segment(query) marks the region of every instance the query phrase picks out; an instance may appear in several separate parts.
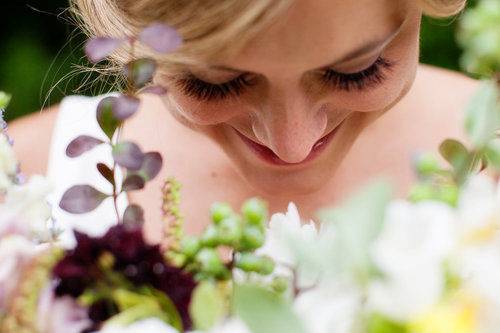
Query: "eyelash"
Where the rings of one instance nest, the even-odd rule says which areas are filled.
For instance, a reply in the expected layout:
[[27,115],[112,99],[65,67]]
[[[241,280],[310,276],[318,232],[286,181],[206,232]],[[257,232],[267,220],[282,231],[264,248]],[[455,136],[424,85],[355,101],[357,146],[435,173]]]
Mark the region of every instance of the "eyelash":
[[[188,73],[185,77],[177,80],[177,84],[184,92],[188,96],[204,101],[221,100],[233,96],[238,96],[244,92],[245,88],[249,87],[253,85],[248,76],[244,74],[230,81],[219,84],[214,84],[203,81]],[[384,71],[391,68],[393,64],[389,61],[380,56],[371,66],[359,72],[353,73],[340,73],[328,68],[324,73],[321,78],[325,85],[331,86],[335,89],[349,91],[353,89],[361,90],[382,83],[386,77]]]

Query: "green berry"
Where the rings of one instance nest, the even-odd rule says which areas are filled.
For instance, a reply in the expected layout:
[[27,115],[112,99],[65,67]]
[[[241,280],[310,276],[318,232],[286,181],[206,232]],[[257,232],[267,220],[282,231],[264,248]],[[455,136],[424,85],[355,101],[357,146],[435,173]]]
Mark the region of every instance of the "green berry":
[[203,246],[210,247],[215,247],[219,245],[220,244],[219,239],[219,234],[217,228],[213,225],[209,225],[205,230],[201,238],[201,243]]
[[263,229],[257,226],[252,225],[248,225],[244,227],[240,245],[241,250],[246,251],[251,251],[260,248],[264,244],[265,240],[265,235]]
[[449,186],[444,186],[440,189],[439,196],[439,200],[444,202],[452,206],[456,206],[458,201],[459,191],[457,187],[452,185],[447,185]]
[[216,228],[218,233],[218,240],[221,245],[225,245],[230,246],[238,243],[242,235],[242,224],[240,219],[235,217],[230,217],[224,219],[220,221]]
[[274,278],[271,283],[271,287],[274,291],[278,293],[282,293],[284,292],[288,289],[289,285],[289,281],[285,278],[280,276],[278,276]]
[[249,224],[260,226],[264,225],[265,221],[267,217],[267,209],[265,203],[257,198],[253,198],[245,202],[242,207],[242,212],[244,217]]
[[269,258],[265,256],[260,256],[250,253],[242,253],[237,260],[235,266],[246,272],[253,272],[258,273],[263,275],[267,275],[272,273],[274,269],[274,262]]
[[441,170],[438,160],[431,154],[426,153],[419,156],[418,156],[416,160],[415,165],[417,172],[421,175],[429,175],[437,172]]
[[227,218],[231,217],[234,213],[231,207],[231,206],[226,203],[216,203],[212,205],[211,210],[211,215],[212,221],[216,224]]
[[181,251],[186,257],[191,258],[195,256],[200,249],[201,247],[201,241],[198,239],[194,237],[188,237],[190,236],[183,238],[181,242]]
[[201,265],[201,271],[210,275],[216,275],[224,274],[227,269],[224,265],[217,252],[213,249],[203,248],[205,249],[200,250],[196,256],[196,261]]
[[425,184],[421,183],[416,185],[411,189],[410,193],[409,198],[411,201],[416,202],[428,200],[432,200],[435,196],[435,192],[431,184]]

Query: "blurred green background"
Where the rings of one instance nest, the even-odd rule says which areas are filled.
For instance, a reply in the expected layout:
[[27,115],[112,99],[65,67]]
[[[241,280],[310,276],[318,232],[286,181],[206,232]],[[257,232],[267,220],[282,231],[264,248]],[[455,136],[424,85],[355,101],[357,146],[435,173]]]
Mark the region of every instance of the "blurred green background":
[[[108,87],[93,74],[81,74],[76,65],[82,63],[83,59],[82,47],[84,38],[71,23],[70,16],[67,12],[67,0],[18,0],[14,1],[1,1],[0,6],[2,17],[0,35],[0,90],[13,94],[13,99],[6,114],[6,119],[11,120],[58,102],[63,96],[73,94],[97,94],[108,91]],[[424,18],[422,27],[421,48],[421,62],[456,70],[459,70],[458,62],[461,52],[455,41],[456,18],[444,20]]]

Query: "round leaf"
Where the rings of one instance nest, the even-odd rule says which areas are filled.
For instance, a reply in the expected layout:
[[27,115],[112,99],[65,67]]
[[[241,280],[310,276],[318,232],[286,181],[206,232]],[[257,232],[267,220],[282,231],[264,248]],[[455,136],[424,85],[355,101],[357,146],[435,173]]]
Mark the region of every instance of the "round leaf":
[[145,156],[137,144],[130,142],[122,142],[115,145],[112,150],[112,153],[114,161],[121,166],[133,171],[136,171],[140,169],[143,163]]
[[130,117],[136,113],[139,108],[140,104],[140,100],[132,96],[122,95],[117,98],[113,100],[112,105],[113,114],[117,119],[122,121]]
[[162,157],[160,153],[156,152],[149,152],[145,154],[143,164],[140,171],[140,174],[144,176],[146,181],[149,181],[153,179],[157,176],[161,169],[162,165]]
[[140,89],[150,82],[153,78],[157,66],[155,61],[152,59],[146,58],[142,58],[131,62],[126,65],[125,70],[125,74],[128,78],[133,84],[135,88]]
[[112,139],[113,135],[120,124],[120,120],[116,117],[113,110],[117,97],[105,97],[98,105],[96,114],[97,120],[99,125],[103,131],[108,137],[108,138]]
[[144,212],[142,208],[140,206],[135,204],[130,204],[126,209],[123,216],[123,223],[130,225],[141,225],[145,222],[144,216]]
[[115,182],[114,177],[114,173],[106,164],[100,163],[97,164],[97,169],[99,172],[109,183],[114,184]]
[[77,157],[99,145],[105,142],[101,140],[90,136],[85,135],[81,135],[76,138],[70,142],[66,149],[66,155],[71,158]]
[[105,194],[88,185],[75,185],[67,190],[64,194],[59,204],[60,208],[70,213],[77,214],[81,214],[90,212],[97,208],[108,195]]
[[107,37],[98,37],[88,40],[85,46],[85,51],[86,55],[89,59],[91,61],[95,63],[99,62],[103,60],[119,47],[120,47],[124,40],[120,39]]
[[122,185],[122,190],[125,191],[130,191],[139,190],[143,189],[145,185],[145,181],[144,178],[136,174],[131,174],[133,175],[128,175],[125,179]]
[[444,159],[450,163],[450,164],[456,168],[462,167],[468,157],[469,153],[466,147],[460,142],[456,140],[451,139],[447,139],[440,144],[439,150]]
[[139,36],[140,41],[154,50],[161,53],[167,53],[171,52],[179,47],[182,43],[182,38],[175,29],[167,25],[160,23],[154,23],[144,29]]

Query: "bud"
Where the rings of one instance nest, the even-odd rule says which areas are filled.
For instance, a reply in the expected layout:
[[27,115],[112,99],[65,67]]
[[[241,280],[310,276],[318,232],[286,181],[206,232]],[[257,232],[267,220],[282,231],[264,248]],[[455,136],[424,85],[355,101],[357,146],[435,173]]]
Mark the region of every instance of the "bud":
[[423,153],[425,154],[421,154],[416,158],[415,163],[415,168],[419,175],[423,175],[424,176],[432,174],[440,171],[441,169],[437,160],[433,155],[428,153]]
[[242,224],[240,219],[235,217],[226,218],[219,223],[216,228],[218,233],[218,238],[219,244],[226,245],[230,246],[238,243],[242,235]]
[[248,223],[259,226],[263,226],[267,217],[267,209],[265,203],[257,198],[253,198],[245,202],[242,207],[242,212],[244,217]]
[[201,250],[200,250],[196,256],[196,260],[201,266],[201,271],[210,275],[214,275],[216,276],[225,274],[227,270],[222,261],[215,250],[206,248]]
[[197,254],[201,247],[201,243],[200,240],[194,237],[186,236],[188,237],[183,238],[181,242],[181,252],[189,258],[193,257]]
[[252,225],[248,225],[244,227],[243,232],[240,243],[240,247],[242,251],[251,251],[260,248],[264,244],[265,240],[265,235],[263,229],[259,227]]
[[231,217],[234,213],[231,207],[226,203],[214,203],[211,208],[211,215],[212,221],[216,224],[227,218]]
[[278,293],[283,293],[288,289],[289,285],[289,281],[285,278],[281,276],[277,276],[272,280],[271,285],[270,285],[273,290]]
[[213,225],[209,225],[205,230],[201,238],[201,242],[203,246],[211,247],[215,247],[219,245],[220,244],[219,239],[218,231],[216,227]]
[[263,275],[267,275],[272,273],[274,269],[274,263],[269,257],[263,256],[258,256],[254,254],[250,253],[242,253],[236,261],[236,267],[241,269],[246,272],[255,272]]

